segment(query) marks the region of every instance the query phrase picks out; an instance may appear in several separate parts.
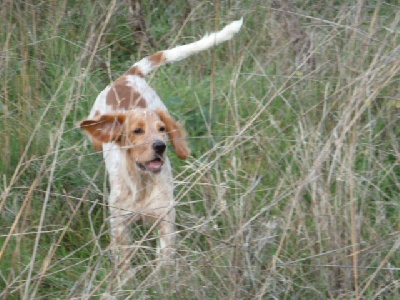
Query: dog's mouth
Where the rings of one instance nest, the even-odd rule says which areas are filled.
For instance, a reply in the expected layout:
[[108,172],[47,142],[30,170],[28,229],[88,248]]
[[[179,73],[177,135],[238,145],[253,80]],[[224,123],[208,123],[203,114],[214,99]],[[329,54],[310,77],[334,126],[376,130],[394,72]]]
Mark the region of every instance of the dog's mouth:
[[138,167],[142,170],[154,173],[156,173],[160,172],[164,162],[161,158],[158,157],[150,161],[143,163],[141,163],[137,162]]

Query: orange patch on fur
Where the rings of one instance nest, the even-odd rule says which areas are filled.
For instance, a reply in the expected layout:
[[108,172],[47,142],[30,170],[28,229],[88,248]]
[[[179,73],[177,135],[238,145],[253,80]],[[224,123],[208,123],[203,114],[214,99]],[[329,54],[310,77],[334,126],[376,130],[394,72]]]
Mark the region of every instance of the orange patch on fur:
[[136,75],[141,77],[145,77],[145,76],[141,70],[138,66],[134,66],[130,68],[125,74],[128,75]]
[[112,84],[111,88],[107,94],[106,99],[106,104],[112,106],[113,110],[123,109],[127,110],[138,107],[142,108],[146,108],[146,103],[141,94],[134,90],[132,87],[128,86],[128,83],[125,77],[121,77]]
[[153,66],[158,66],[166,62],[166,58],[163,51],[159,51],[148,58],[150,62],[151,62]]

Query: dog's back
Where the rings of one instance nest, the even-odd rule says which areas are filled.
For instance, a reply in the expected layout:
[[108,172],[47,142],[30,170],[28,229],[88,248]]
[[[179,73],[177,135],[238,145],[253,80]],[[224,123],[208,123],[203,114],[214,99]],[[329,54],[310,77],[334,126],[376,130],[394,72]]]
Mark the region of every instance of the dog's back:
[[[244,20],[240,19],[229,24],[220,31],[206,35],[201,39],[195,42],[185,45],[178,46],[168,50],[160,51],[137,62],[124,74],[107,87],[100,93],[95,102],[89,115],[89,118],[94,118],[102,114],[118,111],[126,111],[137,107],[151,109],[160,109],[168,111],[166,107],[157,94],[147,83],[144,77],[153,70],[164,64],[181,60],[199,52],[206,50],[223,42],[230,40],[241,28],[243,21]],[[98,151],[102,151],[102,144],[93,140],[94,148]]]

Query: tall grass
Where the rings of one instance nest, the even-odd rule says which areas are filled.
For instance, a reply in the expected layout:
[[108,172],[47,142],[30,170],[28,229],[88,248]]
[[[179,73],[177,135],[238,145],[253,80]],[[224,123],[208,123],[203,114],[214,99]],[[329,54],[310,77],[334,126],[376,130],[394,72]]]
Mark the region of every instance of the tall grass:
[[[157,50],[132,39],[127,1],[79,1],[7,1],[0,8],[1,69],[0,90],[0,215],[0,299],[95,299],[108,293],[119,299],[394,299],[400,298],[399,215],[400,160],[399,133],[400,6],[380,1],[339,2],[327,1],[322,5],[314,1],[294,2],[291,12],[258,0],[202,2],[190,1],[191,12],[183,22],[177,22],[185,13],[186,3],[149,1],[142,4],[149,34],[159,50],[192,41],[242,15],[245,21],[243,30],[230,42],[184,61],[157,70],[149,79],[172,113],[186,125],[193,156],[186,162],[180,161],[171,153],[175,176],[178,238],[176,265],[161,269],[155,263],[155,235],[141,225],[131,227],[135,241],[131,272],[119,273],[110,262],[107,200],[108,186],[101,155],[95,154],[75,124],[85,117],[100,90],[138,59]],[[292,21],[302,25],[301,39],[294,41],[287,29]],[[308,47],[300,59],[295,47],[303,42]]]

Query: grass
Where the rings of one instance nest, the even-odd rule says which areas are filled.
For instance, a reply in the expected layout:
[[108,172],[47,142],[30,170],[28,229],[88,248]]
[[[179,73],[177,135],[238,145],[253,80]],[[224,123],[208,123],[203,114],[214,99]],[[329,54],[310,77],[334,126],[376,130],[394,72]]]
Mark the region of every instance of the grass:
[[[286,10],[257,0],[203,2],[191,1],[191,13],[183,23],[178,22],[187,6],[149,1],[142,4],[149,34],[158,48],[132,41],[128,8],[124,1],[86,1],[6,2],[0,9],[1,69],[0,93],[0,299],[96,299],[112,289],[118,299],[394,299],[400,298],[399,237],[399,113],[400,21],[399,6],[390,2],[327,2],[322,5],[313,1],[298,2],[283,19],[280,14]],[[124,274],[125,282],[120,282],[110,260],[107,200],[108,184],[101,156],[95,153],[75,124],[86,117],[97,94],[141,56],[182,43],[191,41],[243,15],[245,28],[232,41],[181,62],[160,68],[148,79],[174,115],[185,124],[192,153],[189,161],[181,162],[171,153],[176,186],[178,240],[176,265],[163,269],[155,266],[155,237],[145,225],[131,228],[137,251],[132,260],[132,273]],[[290,22],[300,22],[303,35],[294,42]],[[305,53],[295,52],[299,43],[310,46]]]

